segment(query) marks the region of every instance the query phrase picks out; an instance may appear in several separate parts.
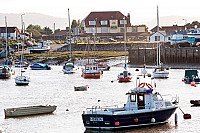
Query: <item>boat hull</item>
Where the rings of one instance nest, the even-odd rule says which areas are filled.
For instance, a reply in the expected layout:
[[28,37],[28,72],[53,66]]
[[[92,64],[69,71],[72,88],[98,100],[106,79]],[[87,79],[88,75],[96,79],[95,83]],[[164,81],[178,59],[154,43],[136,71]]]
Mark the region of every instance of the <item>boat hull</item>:
[[90,79],[99,79],[101,77],[101,73],[82,73],[83,78]]
[[97,113],[91,114],[82,114],[82,117],[84,125],[86,129],[91,129],[111,130],[123,128],[128,128],[141,126],[148,125],[153,125],[167,122],[167,121],[170,117],[175,111],[177,107],[172,107],[174,108],[160,110],[156,111],[146,112],[141,113],[118,115],[109,115],[95,114]]
[[11,77],[11,74],[9,73],[0,73],[0,79],[7,79]]
[[27,116],[32,115],[45,114],[54,112],[56,110],[57,106],[31,106],[27,107],[23,107],[15,108],[4,109],[5,116],[6,118],[10,117],[14,117]]
[[128,77],[124,78],[118,78],[118,81],[121,82],[131,82],[132,77]]
[[23,85],[28,85],[30,81],[28,80],[30,79],[21,79],[23,78],[19,79],[21,78],[16,78],[15,81],[16,85],[22,86]]
[[185,84],[189,84],[193,81],[196,83],[194,84],[199,84],[200,83],[200,79],[199,78],[192,80],[194,79],[188,78],[184,78],[184,82]]
[[169,72],[154,72],[153,75],[154,78],[169,78]]

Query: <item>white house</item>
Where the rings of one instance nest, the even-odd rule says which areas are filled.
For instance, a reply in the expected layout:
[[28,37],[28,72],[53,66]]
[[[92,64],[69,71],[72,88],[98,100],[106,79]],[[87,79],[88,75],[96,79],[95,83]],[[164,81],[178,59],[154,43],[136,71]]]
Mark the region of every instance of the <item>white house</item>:
[[8,38],[12,40],[16,40],[18,36],[20,33],[18,28],[16,27],[7,27],[7,34],[6,31],[6,27],[0,27],[0,39],[5,38],[6,38],[8,34],[8,37]]
[[160,32],[156,32],[151,35],[150,38],[150,42],[168,42],[169,41],[168,37],[167,37],[165,32],[161,31]]

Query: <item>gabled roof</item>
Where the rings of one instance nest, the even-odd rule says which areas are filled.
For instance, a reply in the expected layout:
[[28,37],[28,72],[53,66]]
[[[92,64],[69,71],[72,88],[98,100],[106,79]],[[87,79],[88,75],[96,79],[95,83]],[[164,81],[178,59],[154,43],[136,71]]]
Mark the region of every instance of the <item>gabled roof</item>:
[[[15,31],[19,32],[18,28],[16,27],[7,27],[8,31],[8,33],[14,33]],[[6,33],[6,27],[0,27],[0,33]]]
[[[125,16],[125,18],[127,21],[127,26],[131,26],[130,21],[130,14],[128,17],[122,14],[120,11],[101,11],[97,12],[92,12],[84,19],[85,23],[86,28],[87,27],[91,27],[90,26],[88,22],[90,21],[94,21],[97,17],[97,27],[101,26],[100,23],[100,21],[105,20],[119,20],[123,20],[124,16]],[[109,25],[109,21],[108,21],[108,25]]]

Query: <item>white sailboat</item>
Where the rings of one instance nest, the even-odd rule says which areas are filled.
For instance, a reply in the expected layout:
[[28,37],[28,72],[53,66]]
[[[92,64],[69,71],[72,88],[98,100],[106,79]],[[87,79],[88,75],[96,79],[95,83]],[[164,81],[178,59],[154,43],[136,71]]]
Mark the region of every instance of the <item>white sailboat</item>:
[[[26,71],[23,71],[23,53],[24,43],[22,46],[21,57],[21,61],[22,65],[20,67],[20,75],[15,78],[15,81],[16,85],[28,85],[30,81],[30,78],[28,76],[24,76],[23,73]],[[24,31],[23,28],[24,29],[23,25],[24,27],[24,24],[22,20],[22,33]],[[24,41],[24,38],[23,39]]]
[[126,20],[124,15],[124,42],[125,56],[125,62],[124,71],[118,75],[118,81],[121,82],[130,82],[132,78],[132,76],[130,72],[128,71],[127,70],[126,55],[126,40],[127,42],[126,35],[126,31],[125,20]]
[[[160,61],[160,44],[158,41],[157,46],[157,66],[154,70],[153,73],[153,77],[156,78],[168,78],[169,76],[169,69],[163,66],[163,65]],[[158,5],[157,8],[157,32],[159,32],[159,20]]]
[[70,47],[70,62],[65,63],[63,67],[63,70],[64,74],[69,74],[73,73],[77,71],[77,68],[74,64],[72,57],[72,50],[71,35],[70,20],[69,8],[68,7],[68,12],[69,26],[69,33]]

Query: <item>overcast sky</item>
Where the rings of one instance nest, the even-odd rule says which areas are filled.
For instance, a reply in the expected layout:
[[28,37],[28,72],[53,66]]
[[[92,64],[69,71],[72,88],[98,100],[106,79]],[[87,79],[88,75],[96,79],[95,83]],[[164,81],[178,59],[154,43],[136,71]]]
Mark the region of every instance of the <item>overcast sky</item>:
[[81,20],[87,16],[91,11],[120,11],[124,14],[130,13],[131,17],[131,22],[134,23],[134,19],[139,19],[143,20],[145,19],[156,18],[156,10],[157,4],[159,7],[159,11],[160,17],[163,16],[175,16],[196,17],[200,17],[200,1],[198,0],[142,0],[0,0],[1,5],[0,12],[1,13],[20,13],[31,12],[44,14],[57,17],[62,17],[67,18],[67,9],[69,8],[70,9],[70,13],[71,19],[81,19]]

